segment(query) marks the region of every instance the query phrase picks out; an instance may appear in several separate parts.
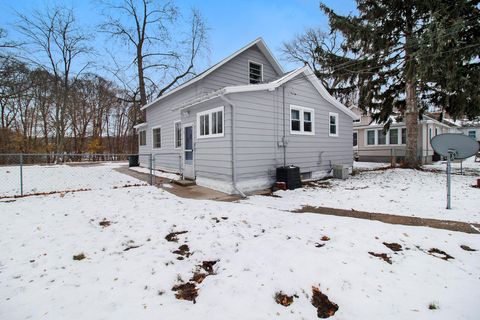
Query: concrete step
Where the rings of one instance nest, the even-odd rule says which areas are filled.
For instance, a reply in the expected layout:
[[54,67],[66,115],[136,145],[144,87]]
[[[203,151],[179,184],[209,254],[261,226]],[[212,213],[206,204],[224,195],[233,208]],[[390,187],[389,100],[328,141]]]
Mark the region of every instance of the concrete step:
[[176,180],[172,182],[176,183],[175,184],[185,187],[189,186],[193,186],[196,185],[195,181],[191,180]]

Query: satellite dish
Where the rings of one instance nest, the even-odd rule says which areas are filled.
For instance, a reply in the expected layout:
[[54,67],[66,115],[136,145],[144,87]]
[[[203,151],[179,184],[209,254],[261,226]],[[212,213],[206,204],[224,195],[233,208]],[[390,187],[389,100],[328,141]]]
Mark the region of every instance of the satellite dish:
[[470,157],[476,154],[479,149],[479,145],[477,141],[470,137],[462,134],[445,133],[438,135],[431,139],[431,145],[435,152],[443,156],[447,157],[454,156],[455,159],[465,159]]
[[479,143],[472,138],[462,134],[457,134],[448,133],[435,136],[431,141],[431,145],[435,152],[447,158],[447,209],[451,209],[451,161],[455,159],[466,159],[476,154],[479,149]]

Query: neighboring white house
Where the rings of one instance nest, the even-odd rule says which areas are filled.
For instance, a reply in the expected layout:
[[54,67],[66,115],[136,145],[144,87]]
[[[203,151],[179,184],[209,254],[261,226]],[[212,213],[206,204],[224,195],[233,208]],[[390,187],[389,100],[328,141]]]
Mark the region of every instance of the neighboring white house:
[[480,120],[476,120],[478,121],[464,121],[460,122],[463,123],[459,129],[463,134],[467,135],[472,138],[479,142],[480,142]]
[[[390,129],[384,133],[384,124],[378,123],[373,121],[371,116],[362,112],[359,108],[354,107],[350,109],[362,118],[358,120],[354,120],[353,141],[353,150],[355,157],[358,161],[385,162],[401,162],[405,156],[406,148],[406,128],[405,124],[398,115],[390,116]],[[422,163],[428,163],[436,159],[435,153],[430,143],[431,139],[438,134],[447,133],[459,132],[457,126],[453,122],[441,121],[436,120],[436,115],[428,113],[423,115],[422,120],[419,121],[418,140],[417,138],[418,148],[417,154]]]
[[[322,177],[329,173],[335,164],[352,166],[353,158],[351,150],[352,120],[357,118],[356,114],[334,99],[322,85],[309,67],[305,66],[286,73],[267,47],[263,40],[259,38],[197,76],[142,107],[146,112],[146,122],[135,127],[139,134],[139,154],[155,154],[153,166],[167,171],[180,172],[185,178],[195,180],[197,184],[229,193],[242,193],[270,187],[275,180],[275,171],[278,166],[293,165],[300,167],[302,178],[307,179]],[[140,156],[141,166],[149,166],[149,157]]]

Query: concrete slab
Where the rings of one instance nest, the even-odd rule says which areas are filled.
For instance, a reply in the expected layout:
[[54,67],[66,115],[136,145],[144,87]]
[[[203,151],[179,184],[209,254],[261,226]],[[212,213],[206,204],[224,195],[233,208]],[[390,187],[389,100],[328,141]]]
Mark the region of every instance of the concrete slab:
[[[153,177],[154,185],[177,196],[184,198],[203,200],[230,201],[229,202],[240,200],[242,196],[236,195],[231,195],[221,192],[204,187],[199,186],[194,183],[191,185],[184,186],[174,183],[170,180],[162,177]],[[129,169],[127,165],[114,169],[118,172],[128,175],[145,182],[149,183],[150,179],[149,174],[135,171]],[[164,183],[169,187],[163,187]]]

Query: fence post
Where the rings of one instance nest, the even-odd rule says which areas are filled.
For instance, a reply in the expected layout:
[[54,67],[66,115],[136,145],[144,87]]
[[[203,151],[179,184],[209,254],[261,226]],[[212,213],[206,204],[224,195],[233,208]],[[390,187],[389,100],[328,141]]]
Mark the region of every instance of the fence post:
[[152,169],[153,163],[153,156],[154,155],[150,154],[149,161],[150,176],[149,177],[149,184],[152,185],[153,183],[153,167]]
[[23,153],[21,153],[20,156],[20,193],[22,197],[23,195]]

